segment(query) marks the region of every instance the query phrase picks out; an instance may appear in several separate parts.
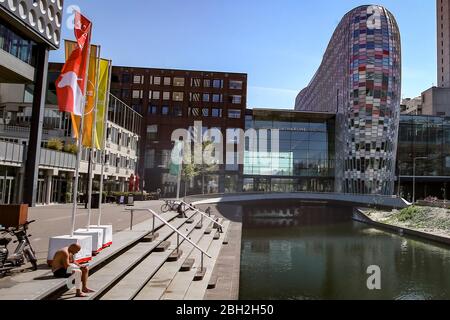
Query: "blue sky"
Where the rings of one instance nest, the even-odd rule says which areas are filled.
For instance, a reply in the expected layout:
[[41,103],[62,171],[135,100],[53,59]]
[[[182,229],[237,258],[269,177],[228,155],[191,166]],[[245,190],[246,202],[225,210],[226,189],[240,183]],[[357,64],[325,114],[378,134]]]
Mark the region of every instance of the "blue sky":
[[[102,46],[102,57],[113,59],[113,65],[238,72],[249,73],[248,107],[292,108],[298,92],[308,84],[320,64],[324,52],[334,30],[345,13],[358,5],[367,4],[367,1],[349,0],[165,0],[130,0],[126,1],[108,0],[65,0],[65,9],[72,4],[78,5],[83,13],[94,22],[93,42]],[[403,65],[403,97],[414,97],[437,82],[436,77],[436,17],[434,0],[378,0],[377,4],[384,5],[395,15],[402,33]],[[51,53],[51,61],[63,62],[63,49]],[[63,38],[73,39],[73,32],[63,25]],[[70,16],[65,14],[64,21]]]

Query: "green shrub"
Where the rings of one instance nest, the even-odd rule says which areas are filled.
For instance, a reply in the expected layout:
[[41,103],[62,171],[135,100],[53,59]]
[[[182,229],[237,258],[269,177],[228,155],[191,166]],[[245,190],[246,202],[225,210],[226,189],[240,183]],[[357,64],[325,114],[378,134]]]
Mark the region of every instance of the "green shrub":
[[421,210],[418,208],[414,206],[410,206],[410,207],[404,209],[399,212],[398,216],[398,220],[402,222],[405,222],[413,219],[416,215],[420,213]]
[[66,144],[64,147],[64,152],[70,153],[73,154],[77,154],[78,152],[78,146],[75,144]]
[[47,148],[52,150],[61,151],[63,150],[64,146],[63,142],[59,139],[55,138],[51,139],[47,142]]

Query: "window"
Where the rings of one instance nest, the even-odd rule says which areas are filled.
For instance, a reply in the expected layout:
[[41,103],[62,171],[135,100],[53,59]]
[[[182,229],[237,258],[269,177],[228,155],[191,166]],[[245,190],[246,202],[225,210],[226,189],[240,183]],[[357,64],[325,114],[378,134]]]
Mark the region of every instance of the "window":
[[210,100],[210,94],[206,93],[204,93],[203,96],[203,102],[209,102]]
[[189,116],[196,117],[200,116],[200,109],[198,108],[189,108]]
[[213,82],[213,87],[216,88],[223,88],[223,80],[218,79],[214,79]]
[[231,109],[229,110],[228,111],[228,117],[231,118],[237,118],[237,119],[241,118],[241,110]]
[[148,114],[155,115],[158,113],[158,111],[157,113],[158,107],[154,105],[152,105],[148,107]]
[[145,155],[145,167],[146,169],[150,169],[155,168],[155,150],[151,149],[150,150],[146,150]]
[[173,115],[176,117],[182,117],[183,115],[182,107],[180,106],[174,106],[173,109]]
[[153,91],[152,94],[152,99],[155,100],[159,100],[160,98],[160,91]]
[[162,106],[162,115],[169,115],[169,106]]
[[204,108],[203,107],[202,112],[203,117],[208,117],[209,115],[209,109],[208,108]]
[[123,100],[130,98],[130,90],[128,89],[122,89],[122,96],[121,94]]
[[207,79],[204,79],[203,84],[204,87],[207,88],[211,87],[211,80]]
[[229,102],[233,104],[241,104],[242,98],[242,96],[238,95],[230,95],[229,98]]
[[170,92],[163,92],[163,100],[170,100]]
[[211,116],[214,117],[218,118],[222,117],[222,110],[217,108],[213,108],[212,111]]
[[122,83],[130,83],[130,74],[124,73],[126,74],[122,74]]
[[213,97],[213,101],[214,103],[218,103],[222,102],[222,94],[214,94]]
[[134,75],[133,79],[133,83],[136,84],[143,84],[144,82],[144,76],[142,75]]
[[240,90],[243,88],[243,81],[234,80],[230,80],[229,84],[229,88],[231,89]]
[[158,125],[148,125],[147,128],[147,139],[150,140],[156,140],[157,138],[158,129]]
[[160,85],[161,83],[161,77],[157,76],[156,75],[153,79],[153,84],[156,85]]
[[190,101],[199,102],[200,100],[201,94],[199,93],[193,93],[192,95],[191,93]]
[[132,94],[132,98],[135,99],[142,99],[143,95],[143,90],[133,90]]
[[166,86],[170,86],[171,84],[171,78],[169,77],[164,77],[164,85]]
[[173,101],[183,101],[184,99],[184,93],[182,92],[173,92]]
[[173,85],[177,87],[184,87],[185,85],[185,79],[183,78],[175,77],[173,81]]
[[191,87],[200,87],[201,85],[201,79],[197,78],[192,78],[191,81]]

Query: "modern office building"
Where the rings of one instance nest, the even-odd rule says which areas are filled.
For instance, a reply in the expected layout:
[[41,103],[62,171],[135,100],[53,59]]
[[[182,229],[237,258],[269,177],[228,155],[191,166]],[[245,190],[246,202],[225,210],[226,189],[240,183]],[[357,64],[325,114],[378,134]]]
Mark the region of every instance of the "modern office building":
[[22,1],[0,1],[0,83],[26,84],[33,95],[32,107],[29,121],[31,125],[28,131],[28,143],[27,152],[20,154],[25,165],[24,169],[23,202],[31,206],[35,206],[38,184],[38,175],[41,150],[42,123],[44,119],[44,113],[47,76],[47,70],[49,51],[59,49],[63,9],[63,0],[48,1],[44,0],[24,0]]
[[389,195],[394,193],[395,168],[400,108],[401,86],[401,47],[399,30],[393,15],[381,6],[360,6],[346,14],[336,29],[328,46],[319,69],[308,86],[300,92],[296,100],[296,110],[336,113],[335,192],[366,194],[382,194]]
[[[246,120],[246,130],[256,130],[257,135],[249,136],[245,143],[243,192],[334,192],[335,124],[335,113],[310,113],[285,110],[254,109],[247,111]],[[279,144],[277,148],[273,147],[271,141],[272,136],[262,134],[266,129],[268,133],[274,130],[279,130]],[[250,145],[257,146],[257,148],[250,148]]]
[[[172,132],[177,129],[188,129],[193,127],[195,121],[201,121],[204,129],[219,128],[225,137],[226,130],[235,128],[244,129],[247,94],[247,75],[242,73],[234,73],[126,67],[113,67],[111,93],[132,107],[144,117],[142,130],[141,151],[139,170],[141,176],[145,182],[145,190],[152,192],[160,188],[165,196],[175,196],[177,178],[169,173],[170,156],[173,146],[171,139]],[[221,165],[213,172],[208,173],[208,177],[196,177],[188,185],[188,193],[198,193],[233,192],[242,190],[242,165]],[[208,180],[208,186],[201,182]],[[184,194],[184,182],[183,186],[182,194]]]
[[[416,179],[416,199],[424,199],[430,196],[436,197],[442,199],[450,199],[450,117],[444,117],[401,115],[400,126],[397,173],[400,177],[397,182],[396,192],[406,199],[412,201],[414,175]],[[416,165],[414,169],[414,161]]]

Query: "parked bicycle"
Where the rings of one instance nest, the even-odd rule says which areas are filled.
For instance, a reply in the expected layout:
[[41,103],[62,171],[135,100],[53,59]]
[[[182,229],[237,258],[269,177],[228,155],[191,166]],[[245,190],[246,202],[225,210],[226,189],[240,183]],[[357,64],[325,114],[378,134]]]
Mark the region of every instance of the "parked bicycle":
[[13,269],[23,266],[27,261],[30,262],[34,271],[38,268],[36,255],[29,239],[32,235],[27,234],[29,225],[35,221],[33,220],[22,225],[17,228],[11,228],[0,230],[3,235],[9,234],[17,239],[13,243],[17,243],[17,247],[12,255],[9,255],[8,245],[13,241],[12,238],[6,237],[0,238],[0,275],[3,275]]
[[161,208],[161,212],[165,213],[171,211],[176,211],[179,204],[177,201],[173,200],[165,200],[165,202],[162,206]]

